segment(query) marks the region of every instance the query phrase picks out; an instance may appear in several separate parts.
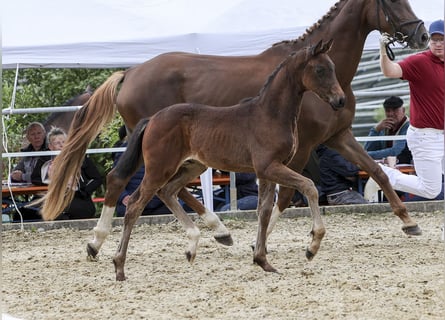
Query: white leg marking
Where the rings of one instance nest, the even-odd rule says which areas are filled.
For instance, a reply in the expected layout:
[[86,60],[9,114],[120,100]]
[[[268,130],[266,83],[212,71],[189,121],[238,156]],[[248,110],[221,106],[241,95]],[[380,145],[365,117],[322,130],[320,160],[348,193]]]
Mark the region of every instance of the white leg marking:
[[211,229],[215,231],[215,237],[219,237],[231,235],[230,234],[228,230],[225,226],[220,220],[219,218],[214,212],[210,211],[206,208],[205,213],[205,214],[201,216],[207,226],[211,228]]
[[104,205],[102,210],[101,215],[95,228],[93,229],[94,233],[94,237],[93,241],[88,244],[92,245],[98,252],[106,238],[111,231],[113,215],[114,215],[115,207],[108,207]]
[[280,211],[278,205],[275,204],[273,209],[268,227],[267,232],[267,237],[266,237],[267,239],[275,226],[279,218],[283,212],[284,211]]

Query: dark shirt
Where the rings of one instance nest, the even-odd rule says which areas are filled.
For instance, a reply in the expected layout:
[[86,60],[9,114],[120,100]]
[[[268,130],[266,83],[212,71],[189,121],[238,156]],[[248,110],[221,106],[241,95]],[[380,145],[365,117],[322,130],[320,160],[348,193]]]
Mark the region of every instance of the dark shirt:
[[258,194],[258,186],[256,180],[257,179],[255,173],[237,173],[235,174],[236,178],[237,198],[239,199],[248,196],[253,196],[251,195],[257,196]]
[[[28,182],[32,182],[32,174],[37,164],[40,162],[44,163],[50,159],[50,156],[32,156],[30,157],[23,157],[17,164],[13,170],[19,170],[23,172],[23,181]],[[45,151],[50,150],[46,147],[46,141],[39,150],[35,150],[31,144],[24,148],[20,149],[21,152]]]
[[351,188],[355,190],[356,186],[357,175],[359,171],[358,167],[345,159],[337,152],[321,144],[316,151],[319,159],[321,186],[322,192],[328,195],[346,190]]
[[[124,216],[126,207],[122,202],[125,197],[132,194],[139,186],[143,179],[145,172],[145,167],[141,166],[137,172],[133,175],[127,184],[124,191],[120,195],[118,199],[116,210],[118,216]],[[155,195],[149,203],[145,206],[143,214],[158,214],[171,213],[170,211],[160,199]],[[114,163],[114,167],[117,163],[122,153],[115,153],[113,157]],[[120,147],[124,147],[128,144],[126,142],[122,144],[121,143]]]

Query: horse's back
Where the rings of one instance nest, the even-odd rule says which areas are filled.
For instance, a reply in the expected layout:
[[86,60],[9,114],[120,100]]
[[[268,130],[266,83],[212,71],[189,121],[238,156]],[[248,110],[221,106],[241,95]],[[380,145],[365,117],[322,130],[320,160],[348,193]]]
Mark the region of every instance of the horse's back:
[[231,57],[193,54],[189,53],[175,52],[160,55],[136,67],[127,70],[126,74],[117,98],[118,110],[130,127],[134,126],[139,118],[149,116],[170,105],[185,102],[196,102],[213,106],[230,106],[236,104],[241,100],[247,97],[256,96],[260,90],[268,76],[282,59],[276,58],[276,64],[264,59],[261,55],[251,56]]

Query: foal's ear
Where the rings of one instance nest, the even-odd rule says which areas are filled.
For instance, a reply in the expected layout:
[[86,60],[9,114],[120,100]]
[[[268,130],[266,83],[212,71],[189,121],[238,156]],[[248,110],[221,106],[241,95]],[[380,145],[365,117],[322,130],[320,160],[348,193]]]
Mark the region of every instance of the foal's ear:
[[310,52],[311,50],[311,55],[314,56],[318,55],[321,51],[323,47],[323,44],[321,39],[315,46],[312,46]]
[[311,52],[313,56],[317,55],[321,53],[327,53],[331,48],[333,43],[333,39],[330,39],[327,43],[323,43],[323,41],[321,40],[314,46],[311,48]]
[[333,41],[332,37],[328,42],[323,45],[323,47],[322,51],[325,53],[329,52],[333,44],[334,39]]

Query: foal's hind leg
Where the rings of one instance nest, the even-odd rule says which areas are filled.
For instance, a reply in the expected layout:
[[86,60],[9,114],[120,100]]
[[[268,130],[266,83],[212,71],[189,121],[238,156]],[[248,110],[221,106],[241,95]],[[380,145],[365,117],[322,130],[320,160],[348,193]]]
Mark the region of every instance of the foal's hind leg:
[[208,227],[215,231],[214,237],[216,241],[224,245],[230,246],[233,245],[233,240],[229,231],[224,225],[216,214],[203,206],[185,187],[191,180],[198,176],[208,168],[196,160],[187,160],[180,168],[174,176],[163,189],[165,190],[169,190],[169,194],[177,194],[179,190],[179,197],[200,216]]
[[147,203],[151,200],[155,193],[155,192],[143,186],[144,184],[145,178],[142,183],[130,197],[127,206],[126,212],[124,217],[124,221],[122,233],[120,242],[116,253],[113,259],[114,267],[115,265],[116,279],[118,281],[122,281],[126,280],[124,268],[128,246],[129,241],[132,229],[135,223],[139,217],[142,213]]

